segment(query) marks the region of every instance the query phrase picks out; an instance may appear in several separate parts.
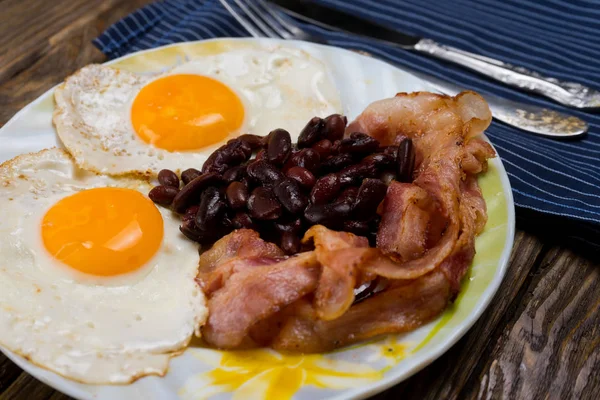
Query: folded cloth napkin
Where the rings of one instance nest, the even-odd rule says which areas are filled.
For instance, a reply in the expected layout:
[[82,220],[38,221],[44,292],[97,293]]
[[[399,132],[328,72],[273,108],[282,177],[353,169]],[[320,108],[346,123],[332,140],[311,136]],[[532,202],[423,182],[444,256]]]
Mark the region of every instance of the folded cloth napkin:
[[[549,0],[542,2],[534,0],[443,0],[432,2],[417,0],[317,0],[328,6],[368,18],[404,32],[433,39],[438,42],[521,66],[558,79],[578,82],[600,90],[600,8],[592,2]],[[561,141],[532,135],[495,121],[487,132],[506,168],[513,188],[516,206],[590,223],[597,228],[600,223],[600,115],[564,108],[540,97],[522,92],[486,79],[462,68],[415,53],[365,39],[300,23],[303,28],[326,37],[336,46],[367,51],[392,63],[438,77],[484,94],[491,93],[511,99],[577,115],[590,124],[590,130],[585,138],[569,141]],[[146,6],[115,24],[94,41],[95,45],[111,59],[136,51],[178,42],[220,37],[248,36],[247,32],[222,6],[218,0],[164,0]]]

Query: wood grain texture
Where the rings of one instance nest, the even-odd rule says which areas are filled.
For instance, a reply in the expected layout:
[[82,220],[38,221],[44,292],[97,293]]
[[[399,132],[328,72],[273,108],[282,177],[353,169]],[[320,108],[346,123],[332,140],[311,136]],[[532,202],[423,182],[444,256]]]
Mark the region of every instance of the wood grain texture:
[[[600,266],[591,264],[569,251],[553,248],[544,254],[539,266],[527,279],[515,311],[507,316],[503,329],[503,333],[487,351],[488,356],[480,360],[463,392],[464,397],[485,399],[499,397],[537,399],[600,398],[600,296]],[[545,383],[544,387],[540,387],[541,382]]]
[[[566,248],[560,236],[542,236],[535,228],[537,218],[529,216],[527,223],[521,222],[515,240],[515,245],[506,277],[490,306],[470,331],[444,355],[412,378],[374,397],[375,400],[410,399],[596,399],[600,398],[600,271],[600,264],[585,257],[582,251],[572,251]],[[75,71],[88,63],[102,62],[105,58],[90,42],[110,24],[150,1],[144,0],[56,0],[52,1],[28,0],[0,0],[1,13],[0,34],[0,125],[4,124],[14,113]],[[25,373],[0,353],[0,400],[65,400],[70,399]]]

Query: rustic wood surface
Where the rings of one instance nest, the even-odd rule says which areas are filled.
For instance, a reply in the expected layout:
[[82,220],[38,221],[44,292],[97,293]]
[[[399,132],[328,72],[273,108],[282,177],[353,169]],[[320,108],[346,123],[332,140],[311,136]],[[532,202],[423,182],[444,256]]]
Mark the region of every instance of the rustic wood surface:
[[[549,229],[539,229],[541,219],[517,209],[517,231],[514,248],[507,275],[492,303],[477,323],[454,347],[432,364],[410,379],[375,397],[379,400],[406,399],[516,399],[600,399],[600,264],[596,253],[569,241],[568,230],[562,228],[563,220],[542,218],[547,226],[553,227],[551,236],[543,236]],[[145,0],[0,0],[0,127],[20,109],[82,66],[95,62],[101,62],[106,59],[90,42],[108,26],[149,1]],[[0,400],[65,400],[70,398],[34,379],[0,353]]]

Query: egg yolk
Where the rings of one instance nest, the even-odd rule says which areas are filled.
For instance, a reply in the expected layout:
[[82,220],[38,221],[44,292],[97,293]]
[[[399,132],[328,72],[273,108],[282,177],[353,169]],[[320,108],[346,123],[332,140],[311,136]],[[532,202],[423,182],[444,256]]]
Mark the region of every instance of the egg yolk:
[[45,213],[41,227],[42,238],[46,249],[52,256],[74,269],[87,274],[102,276],[112,276],[127,273],[135,270],[147,263],[158,250],[163,239],[163,219],[155,205],[141,193],[135,190],[119,188],[97,188],[82,191],[60,200]]
[[201,75],[182,74],[166,76],[151,82],[140,90],[133,103],[131,111],[131,119],[135,131],[142,140],[158,148],[170,151],[186,151],[195,150],[219,142],[241,127],[244,117],[244,109],[241,101],[231,89],[217,80]]

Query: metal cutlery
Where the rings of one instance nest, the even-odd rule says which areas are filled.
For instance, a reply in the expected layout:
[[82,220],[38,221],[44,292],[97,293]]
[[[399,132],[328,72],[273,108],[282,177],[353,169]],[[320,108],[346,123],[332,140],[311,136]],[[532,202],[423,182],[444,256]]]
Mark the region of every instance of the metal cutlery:
[[[585,134],[588,128],[587,124],[577,117],[535,106],[516,102],[492,95],[485,95],[484,97],[488,103],[494,117],[507,124],[532,133],[559,138],[573,137]],[[266,37],[308,41],[323,44],[328,44],[325,39],[306,32],[299,27],[289,18],[262,0],[219,0],[223,5],[253,37]],[[416,75],[439,91],[450,95],[454,95],[464,90],[458,86],[420,73],[410,72]],[[370,56],[370,54],[360,51],[360,53]]]
[[420,38],[397,31],[359,17],[306,0],[269,0],[294,16],[315,24],[378,40],[405,49],[417,51],[447,61],[455,63],[510,86],[542,95],[566,106],[583,109],[600,109],[600,92],[578,83],[561,81],[557,79],[543,76],[538,73],[494,59],[440,44],[430,39]]

